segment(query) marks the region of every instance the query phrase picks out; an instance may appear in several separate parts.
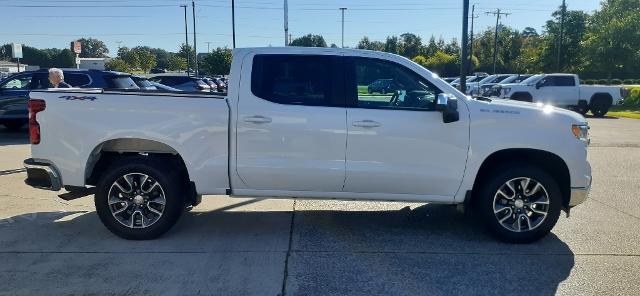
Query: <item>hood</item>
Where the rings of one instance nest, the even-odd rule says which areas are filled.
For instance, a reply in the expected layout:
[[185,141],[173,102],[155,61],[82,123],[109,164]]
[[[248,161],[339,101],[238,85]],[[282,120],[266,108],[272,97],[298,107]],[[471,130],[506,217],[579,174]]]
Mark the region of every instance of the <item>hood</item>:
[[528,85],[524,85],[519,83],[509,83],[507,84],[499,84],[501,87],[506,88],[521,87],[526,86]]
[[477,104],[480,112],[493,112],[498,114],[505,113],[527,115],[546,115],[552,118],[557,118],[561,120],[567,121],[573,124],[582,124],[587,122],[585,118],[577,112],[545,104],[524,102],[506,99],[492,99],[491,102],[480,101],[474,100],[473,102]]

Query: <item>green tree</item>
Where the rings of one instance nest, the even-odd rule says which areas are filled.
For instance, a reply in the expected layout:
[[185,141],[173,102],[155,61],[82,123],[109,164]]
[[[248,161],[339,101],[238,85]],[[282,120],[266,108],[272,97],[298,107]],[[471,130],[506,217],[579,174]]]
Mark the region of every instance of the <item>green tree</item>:
[[172,55],[168,60],[167,65],[165,68],[172,71],[185,70],[186,70],[187,66],[187,60],[184,58],[177,55]]
[[410,33],[405,33],[400,35],[399,50],[399,54],[408,58],[413,58],[419,54],[422,46],[422,42],[420,37],[414,34]]
[[156,57],[148,48],[144,47],[136,47],[131,50],[136,57],[138,61],[138,66],[142,71],[147,72],[152,68],[156,66],[157,62],[156,61]]
[[362,49],[380,51],[384,51],[385,44],[379,41],[371,41],[369,38],[365,36],[359,42],[356,47],[358,49]]
[[327,47],[327,44],[323,37],[320,35],[307,34],[307,35],[295,39],[291,42],[291,46],[308,47]]
[[557,63],[559,40],[560,42],[560,30],[562,10],[558,9],[552,13],[552,18],[546,22],[545,29],[545,35],[543,36],[542,51],[541,53],[544,70],[548,72],[560,72],[564,71],[571,72],[577,72],[581,69],[584,62],[582,42],[586,33],[588,19],[588,15],[582,11],[566,11],[563,32],[563,42],[561,56],[561,63],[559,68]]
[[131,68],[127,62],[119,58],[113,58],[108,60],[105,64],[105,68],[108,70],[122,72],[131,72]]
[[203,63],[203,67],[208,74],[213,75],[220,74],[224,75],[229,74],[231,65],[232,57],[232,50],[228,48],[222,48],[218,47],[204,58]]
[[190,68],[194,68],[194,51],[192,47],[183,43],[180,47],[177,55],[183,58],[189,62],[187,66]]
[[384,52],[395,53],[395,54],[399,53],[399,41],[397,36],[388,36],[386,39],[384,47]]
[[[103,41],[93,38],[81,38],[75,41],[81,42],[81,53],[78,55],[82,58],[99,58],[106,57],[109,52],[108,48]],[[73,50],[73,41],[71,44],[70,50]]]
[[638,69],[640,65],[640,0],[608,0],[602,2],[601,10],[595,12],[590,20],[584,43],[584,54],[586,58],[586,72],[591,76],[626,78],[638,78]]
[[135,69],[140,68],[140,62],[138,57],[135,52],[127,47],[122,47],[118,49],[118,53],[117,57],[126,63],[130,69]]

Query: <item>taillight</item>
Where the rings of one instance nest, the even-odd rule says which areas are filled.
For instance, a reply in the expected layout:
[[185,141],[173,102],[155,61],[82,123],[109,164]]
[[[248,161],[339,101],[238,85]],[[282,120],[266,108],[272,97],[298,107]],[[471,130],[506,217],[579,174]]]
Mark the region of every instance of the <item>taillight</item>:
[[30,143],[35,145],[40,143],[40,127],[37,121],[36,116],[37,113],[45,110],[46,104],[44,100],[35,99],[31,99],[28,101],[29,117],[29,127]]

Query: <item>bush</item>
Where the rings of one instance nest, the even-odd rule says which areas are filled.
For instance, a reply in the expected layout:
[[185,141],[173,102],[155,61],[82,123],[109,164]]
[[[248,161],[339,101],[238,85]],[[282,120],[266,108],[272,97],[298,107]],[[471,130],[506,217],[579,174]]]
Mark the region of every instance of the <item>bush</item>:
[[636,79],[635,82],[635,84],[640,85],[640,79]]
[[624,105],[640,105],[640,87],[634,87],[630,88],[630,91],[626,98],[624,100]]
[[610,82],[610,84],[615,85],[620,85],[622,84],[622,80],[618,79],[611,79]]
[[591,79],[585,79],[584,82],[580,82],[582,83],[580,84],[591,85],[595,84],[595,80]]
[[623,79],[623,84],[628,85],[634,84],[634,80],[632,79],[625,79],[624,81]]
[[608,81],[605,79],[600,79],[596,81],[596,84],[604,85],[608,85]]

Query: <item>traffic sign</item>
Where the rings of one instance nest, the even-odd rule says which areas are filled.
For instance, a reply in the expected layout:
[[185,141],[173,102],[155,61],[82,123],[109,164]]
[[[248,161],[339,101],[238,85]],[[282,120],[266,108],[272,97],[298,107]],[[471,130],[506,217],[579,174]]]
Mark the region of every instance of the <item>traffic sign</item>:
[[18,43],[12,43],[12,58],[23,58],[22,47],[22,45]]
[[74,41],[73,44],[73,49],[74,53],[79,54],[81,53],[81,42],[77,41]]

